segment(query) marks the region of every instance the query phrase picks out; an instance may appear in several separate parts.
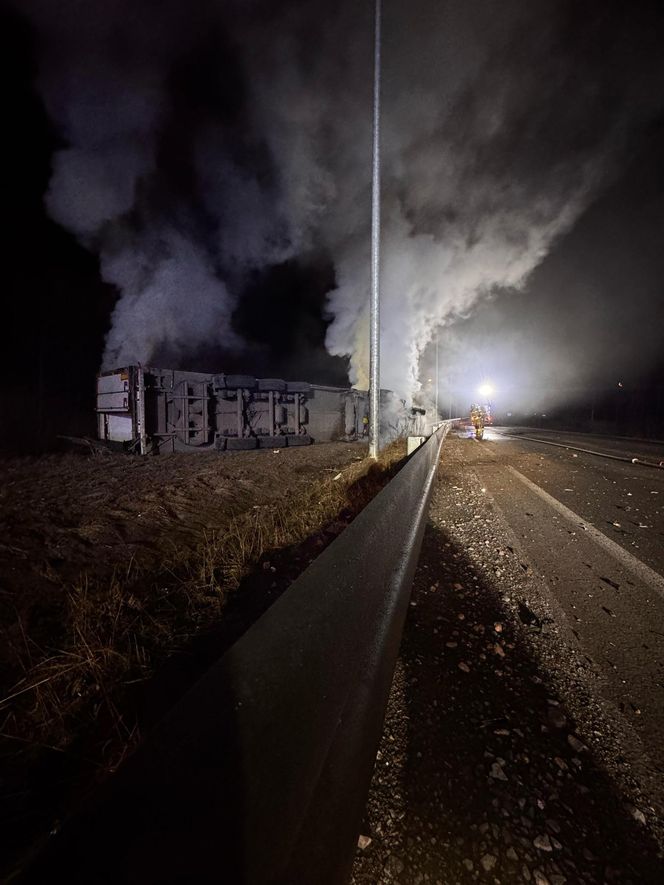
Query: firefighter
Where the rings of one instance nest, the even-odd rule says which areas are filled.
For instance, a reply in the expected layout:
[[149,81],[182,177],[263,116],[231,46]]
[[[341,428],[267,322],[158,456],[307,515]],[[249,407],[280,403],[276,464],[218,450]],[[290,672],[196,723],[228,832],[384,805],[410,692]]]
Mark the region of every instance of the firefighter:
[[475,438],[479,440],[483,439],[484,430],[484,426],[486,418],[486,412],[483,407],[473,403],[470,410],[470,419],[475,431]]

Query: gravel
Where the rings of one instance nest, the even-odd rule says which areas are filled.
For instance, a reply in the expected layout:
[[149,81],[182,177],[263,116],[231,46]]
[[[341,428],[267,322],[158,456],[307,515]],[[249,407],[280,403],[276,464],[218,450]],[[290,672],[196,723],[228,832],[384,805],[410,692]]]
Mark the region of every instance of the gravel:
[[632,737],[604,705],[597,677],[561,621],[556,606],[472,471],[462,469],[457,453],[469,441],[450,439],[445,445],[409,613],[362,830],[372,841],[356,858],[352,875],[354,885],[393,883],[549,883],[553,885],[645,885],[664,881],[662,822],[648,782],[640,770]]

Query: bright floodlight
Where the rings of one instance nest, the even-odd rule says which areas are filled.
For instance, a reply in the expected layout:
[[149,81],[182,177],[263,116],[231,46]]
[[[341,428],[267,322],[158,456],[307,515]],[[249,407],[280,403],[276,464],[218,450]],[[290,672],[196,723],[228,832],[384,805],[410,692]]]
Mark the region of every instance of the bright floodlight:
[[479,388],[478,391],[481,396],[488,399],[492,395],[494,391],[493,386],[487,383],[483,383]]

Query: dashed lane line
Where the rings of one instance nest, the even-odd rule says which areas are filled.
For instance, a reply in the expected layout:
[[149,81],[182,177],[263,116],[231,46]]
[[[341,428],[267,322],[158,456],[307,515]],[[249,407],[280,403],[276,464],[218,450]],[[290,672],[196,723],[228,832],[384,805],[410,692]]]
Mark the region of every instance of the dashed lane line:
[[577,525],[581,526],[590,537],[656,593],[664,600],[664,578],[657,572],[642,562],[581,517],[552,496],[513,467],[508,465],[507,470],[533,492],[567,519]]

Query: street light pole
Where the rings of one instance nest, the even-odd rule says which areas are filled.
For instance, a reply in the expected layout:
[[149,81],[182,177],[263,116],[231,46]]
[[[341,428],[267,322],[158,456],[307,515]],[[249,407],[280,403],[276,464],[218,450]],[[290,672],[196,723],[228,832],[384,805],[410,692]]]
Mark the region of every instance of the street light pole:
[[436,332],[436,349],[435,354],[436,358],[435,369],[435,399],[436,421],[438,421],[440,416],[439,413],[439,330],[437,327]]
[[369,456],[374,459],[378,458],[380,418],[380,337],[379,268],[380,226],[380,62],[381,36],[381,10],[382,0],[375,0],[374,63],[373,129],[372,200],[371,261],[370,341],[370,379],[369,402],[370,417],[369,428]]

